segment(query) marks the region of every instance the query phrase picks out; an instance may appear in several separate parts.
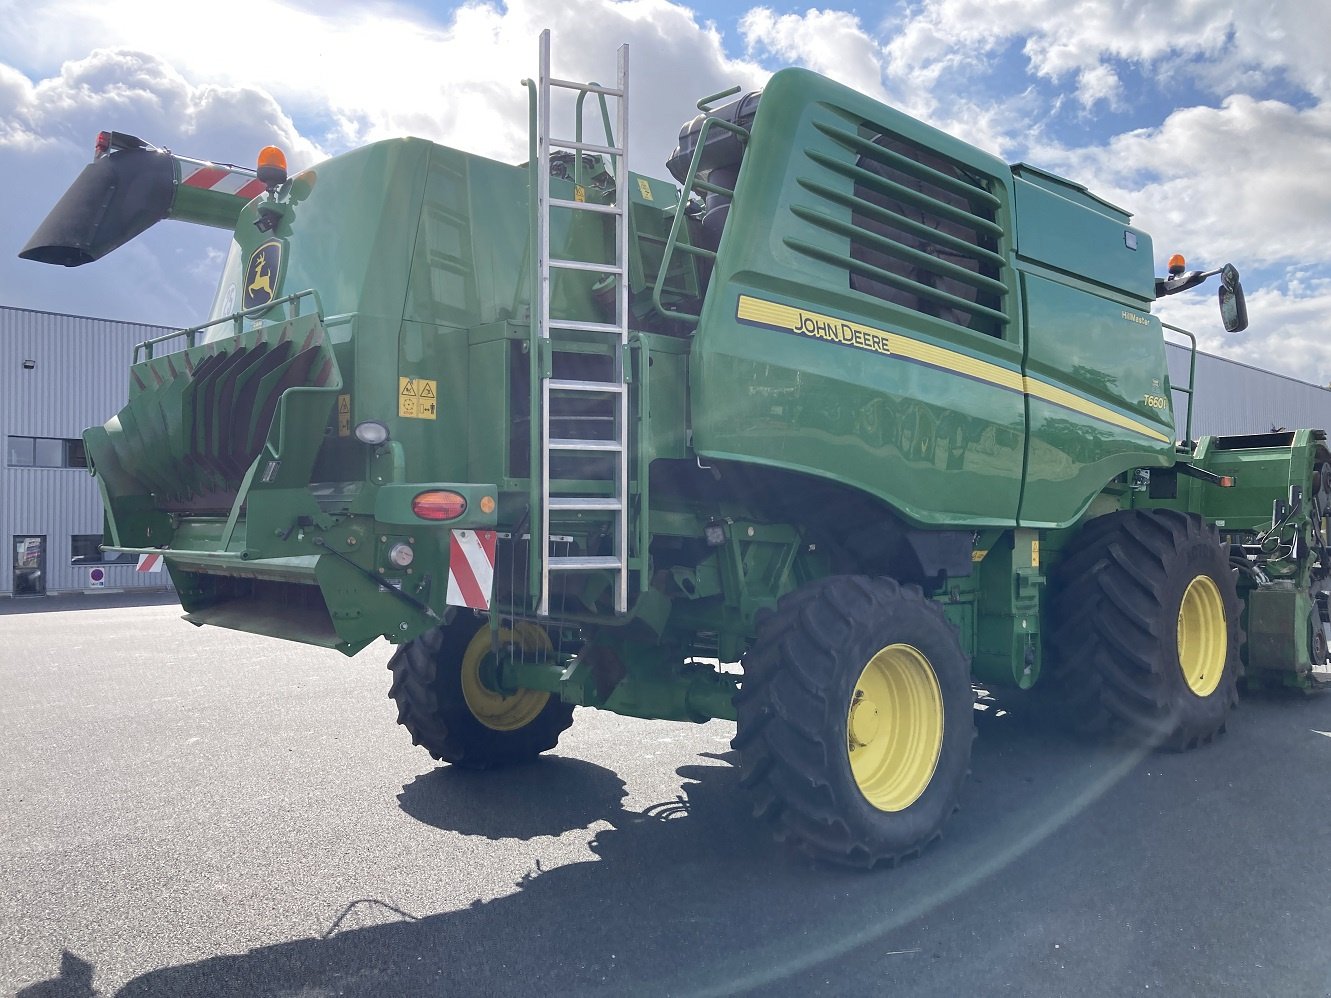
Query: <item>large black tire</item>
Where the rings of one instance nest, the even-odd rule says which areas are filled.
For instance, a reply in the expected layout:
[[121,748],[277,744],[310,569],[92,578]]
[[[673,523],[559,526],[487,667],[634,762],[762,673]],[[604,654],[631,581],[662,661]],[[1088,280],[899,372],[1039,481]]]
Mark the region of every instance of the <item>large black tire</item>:
[[753,797],[755,816],[771,824],[778,839],[789,841],[814,858],[852,866],[892,865],[919,852],[941,836],[941,828],[954,811],[969,767],[974,728],[969,663],[953,627],[918,588],[882,578],[839,576],[823,579],[781,599],[775,612],[760,620],[755,645],[745,657],[741,691],[737,696],[738,728],[732,745],[740,754],[743,785]]
[[[413,744],[423,746],[434,758],[463,768],[486,769],[528,761],[556,745],[560,734],[572,724],[572,706],[546,693],[526,689],[506,698],[488,691],[479,681],[478,668],[491,643],[488,622],[467,616],[446,627],[436,628],[397,649],[388,665],[393,677],[389,695],[398,705],[398,722],[410,732]],[[534,625],[520,621],[514,628],[500,630],[501,643],[515,642],[533,652],[550,648],[545,632]]]
[[1110,735],[1182,751],[1208,742],[1225,730],[1226,720],[1238,697],[1240,610],[1235,577],[1215,527],[1198,516],[1171,510],[1126,510],[1094,518],[1083,527],[1070,552],[1052,572],[1050,598],[1051,641],[1048,682],[1053,707],[1071,727],[1091,734]]

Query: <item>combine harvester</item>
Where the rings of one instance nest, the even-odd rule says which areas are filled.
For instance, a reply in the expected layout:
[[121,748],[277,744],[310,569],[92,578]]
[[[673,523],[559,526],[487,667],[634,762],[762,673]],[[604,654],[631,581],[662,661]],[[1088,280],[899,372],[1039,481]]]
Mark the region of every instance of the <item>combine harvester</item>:
[[[1073,727],[1183,749],[1222,733],[1241,686],[1313,689],[1327,658],[1327,521],[1331,460],[1321,429],[1191,439],[1191,385],[1170,385],[1156,300],[1219,276],[1220,311],[1230,331],[1247,323],[1235,268],[1154,276],[1151,238],[1087,188],[1025,164],[1011,165],[807,70],[781,70],[760,94],[702,99],[661,179],[627,170],[628,51],[612,87],[552,79],[545,34],[539,80],[529,81],[530,162],[517,167],[414,138],[377,142],[289,177],[279,150],[264,150],[257,172],[191,161],[113,132],[20,255],[68,267],[94,261],[164,217],[229,228],[235,235],[208,321],[137,348],[126,408],[84,439],[105,504],[107,549],[163,555],[189,620],[355,652],[381,636],[399,646],[389,664],[400,723],[437,759],[476,769],[522,762],[552,748],[580,705],[646,718],[737,721],[734,744],[758,817],[815,858],[860,866],[896,863],[936,840],[960,796],[972,753],[974,686],[1030,692]],[[577,99],[574,121],[551,125],[551,94]],[[584,97],[606,133],[583,137]]]

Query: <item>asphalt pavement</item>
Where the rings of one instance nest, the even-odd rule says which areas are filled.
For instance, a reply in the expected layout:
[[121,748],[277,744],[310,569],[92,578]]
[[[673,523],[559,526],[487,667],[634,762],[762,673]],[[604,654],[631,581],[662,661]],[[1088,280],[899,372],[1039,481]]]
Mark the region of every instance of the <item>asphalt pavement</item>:
[[728,744],[734,725],[645,722],[580,710],[554,755],[516,770],[478,775],[438,766],[395,725],[382,643],[355,657],[181,622],[177,605],[98,606],[0,615],[0,995],[36,998],[107,996],[670,995],[1331,995],[1331,952],[1325,943],[1331,900],[1331,695],[1246,700],[1217,744],[1185,755],[1137,754],[1048,734],[992,709],[980,713],[972,780],[942,843],[902,868],[865,874],[809,865],[775,843],[751,820]]

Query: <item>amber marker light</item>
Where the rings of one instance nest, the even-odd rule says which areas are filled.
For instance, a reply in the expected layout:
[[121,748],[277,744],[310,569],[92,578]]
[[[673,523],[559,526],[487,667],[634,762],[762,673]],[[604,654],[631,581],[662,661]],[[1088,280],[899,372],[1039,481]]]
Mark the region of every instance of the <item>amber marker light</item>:
[[453,520],[463,515],[467,508],[466,499],[458,493],[447,490],[431,490],[417,494],[411,504],[412,511],[418,517],[425,520],[442,521]]
[[495,512],[496,504],[494,497],[487,495],[482,497],[479,504],[482,512],[487,515]]
[[284,152],[276,146],[267,146],[259,151],[257,162],[257,178],[271,190],[279,186],[287,180],[287,162]]
[[1186,262],[1183,254],[1173,254],[1168,261],[1168,273],[1172,276],[1177,276],[1183,273],[1186,268]]

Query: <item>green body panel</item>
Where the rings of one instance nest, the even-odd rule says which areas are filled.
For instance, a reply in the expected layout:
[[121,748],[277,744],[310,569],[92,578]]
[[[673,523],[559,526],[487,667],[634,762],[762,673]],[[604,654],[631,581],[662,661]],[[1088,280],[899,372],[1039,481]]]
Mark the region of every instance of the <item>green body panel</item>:
[[[880,497],[916,525],[1065,525],[1075,521],[1104,484],[1129,468],[1172,463],[1172,413],[1146,404],[1169,396],[1163,342],[1143,296],[1153,296],[1150,241],[1103,203],[1046,174],[1039,185],[1015,179],[1007,166],[935,130],[805,71],[778,72],[764,93],[698,332],[691,379],[695,447],[705,456],[770,464],[835,479]],[[846,130],[894,135],[946,157],[993,198],[997,254],[1012,256],[1001,272],[1007,321],[995,331],[967,327],[866,293],[852,285],[855,169],[863,149],[828,136]],[[1075,200],[1052,193],[1060,183]]]
[[[694,444],[703,456],[765,463],[831,477],[882,497],[916,524],[1015,523],[1020,495],[1025,403],[1019,388],[1022,347],[1017,325],[1003,338],[982,335],[878,301],[850,288],[846,264],[815,258],[791,245],[793,241],[845,259],[849,253],[847,238],[796,214],[796,208],[850,222],[850,209],[808,188],[813,183],[849,196],[853,182],[804,153],[818,150],[853,167],[857,154],[818,130],[818,123],[853,129],[862,120],[936,144],[991,178],[997,197],[1005,198],[1004,164],[847,89],[800,70],[775,74],[763,94],[695,341],[691,374]],[[828,319],[852,323],[882,335],[902,335],[938,352],[935,365],[798,332],[794,321],[766,328],[737,319],[740,294]],[[957,369],[973,357],[996,369],[986,380],[970,377]],[[993,383],[1000,371],[1008,375],[1008,386]]]
[[1130,468],[1173,465],[1173,422],[1160,321],[1142,309],[1097,294],[1095,289],[1060,282],[1055,275],[1022,274],[1025,295],[1028,345],[1027,375],[1038,387],[1028,393],[1029,438],[1021,521],[1026,526],[1063,526],[1075,520],[1109,481]]

